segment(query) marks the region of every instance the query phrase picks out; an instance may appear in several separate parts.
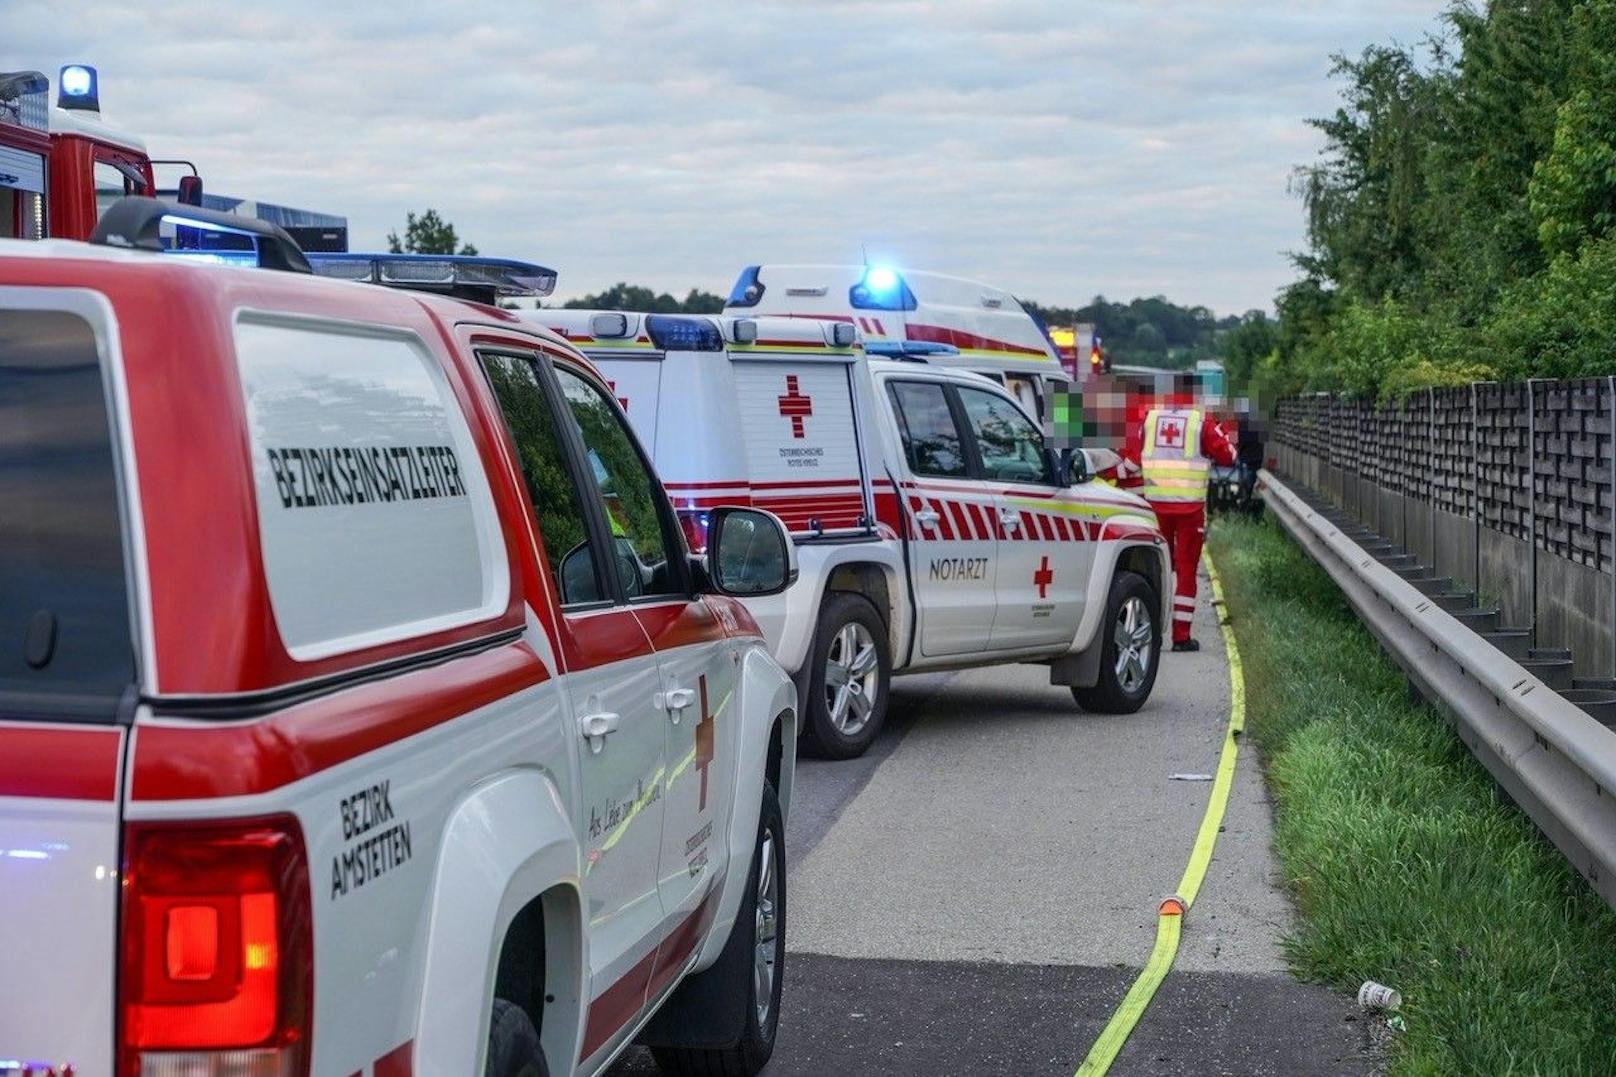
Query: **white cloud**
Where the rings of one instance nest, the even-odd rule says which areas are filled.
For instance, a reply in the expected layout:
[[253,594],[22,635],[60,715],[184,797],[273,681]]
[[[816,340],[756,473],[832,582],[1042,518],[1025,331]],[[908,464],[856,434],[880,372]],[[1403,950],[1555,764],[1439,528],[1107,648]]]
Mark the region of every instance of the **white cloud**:
[[196,0],[114,8],[84,0],[9,0],[0,69],[97,63],[108,118],[145,137],[154,155],[196,160],[211,190],[347,214],[357,247],[377,247],[408,211],[434,206],[485,252],[535,258],[561,270],[561,292],[576,295],[622,279],[680,291],[695,285],[722,292],[747,262],[856,259],[863,248],[903,264],[975,275],[1048,303],[1159,293],[1226,312],[1264,305],[1292,274],[1283,252],[1301,246],[1301,208],[1285,192],[1289,171],[1318,148],[1303,119],[1333,107],[1329,54],[1393,38],[1413,42],[1434,26],[1438,2],[1107,0],[980,3],[913,0],[690,4],[659,0],[596,5],[459,3],[217,5]]

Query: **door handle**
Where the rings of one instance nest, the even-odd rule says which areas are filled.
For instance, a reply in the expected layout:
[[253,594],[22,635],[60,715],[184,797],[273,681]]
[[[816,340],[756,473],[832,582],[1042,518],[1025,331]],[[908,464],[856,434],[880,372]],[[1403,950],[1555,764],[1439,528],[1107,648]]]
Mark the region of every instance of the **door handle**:
[[1021,526],[1021,520],[1019,512],[1001,512],[999,518],[1000,525],[1007,530],[1019,530]]
[[674,688],[662,693],[658,693],[655,700],[656,706],[669,712],[673,724],[679,724],[682,710],[692,705],[695,699],[695,690],[688,688]]
[[916,521],[923,527],[929,530],[935,528],[941,518],[937,511],[929,509],[921,509],[914,512]]
[[579,733],[588,741],[591,752],[597,754],[603,749],[606,736],[619,728],[620,716],[613,712],[599,712],[578,717]]

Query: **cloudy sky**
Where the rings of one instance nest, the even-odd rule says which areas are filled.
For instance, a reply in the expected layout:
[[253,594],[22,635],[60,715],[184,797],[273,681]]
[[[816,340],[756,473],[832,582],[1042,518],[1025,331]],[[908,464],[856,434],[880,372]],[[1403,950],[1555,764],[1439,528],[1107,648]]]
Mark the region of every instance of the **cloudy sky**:
[[436,207],[485,253],[531,258],[560,270],[559,295],[578,295],[624,279],[678,292],[696,286],[724,293],[747,262],[880,260],[979,278],[1048,304],[1158,294],[1225,313],[1266,306],[1291,273],[1284,254],[1301,246],[1301,206],[1286,191],[1291,168],[1317,154],[1318,136],[1302,122],[1333,107],[1329,54],[1391,39],[1414,43],[1434,27],[1441,0],[1004,0],[812,0],[445,3],[441,0],[109,3],[84,0],[5,0],[0,71],[84,61],[100,67],[106,119],[144,137],[153,156],[187,156],[200,166],[209,190],[347,215],[355,249],[378,247],[409,210]]

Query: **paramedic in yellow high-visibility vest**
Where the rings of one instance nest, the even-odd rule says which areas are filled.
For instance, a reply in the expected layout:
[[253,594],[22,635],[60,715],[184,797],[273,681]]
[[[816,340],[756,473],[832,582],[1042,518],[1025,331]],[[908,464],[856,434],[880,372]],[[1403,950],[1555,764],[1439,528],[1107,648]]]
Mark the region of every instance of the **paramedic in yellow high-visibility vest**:
[[1138,423],[1130,424],[1118,472],[1121,485],[1143,495],[1154,509],[1169,548],[1175,576],[1172,634],[1173,651],[1195,651],[1200,647],[1190,634],[1197,592],[1197,569],[1205,532],[1205,506],[1211,464],[1234,465],[1237,455],[1221,425],[1190,404],[1165,402],[1149,409]]

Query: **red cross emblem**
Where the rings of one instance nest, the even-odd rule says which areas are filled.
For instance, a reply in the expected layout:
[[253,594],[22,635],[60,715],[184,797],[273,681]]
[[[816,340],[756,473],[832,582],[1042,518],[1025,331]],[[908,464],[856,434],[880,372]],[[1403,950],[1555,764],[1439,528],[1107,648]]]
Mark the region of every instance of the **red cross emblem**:
[[708,783],[708,768],[714,758],[714,741],[715,725],[714,716],[709,713],[707,682],[704,674],[698,681],[700,706],[702,717],[695,730],[695,762],[700,775],[699,810],[706,810]]
[[1049,560],[1047,556],[1042,556],[1040,565],[1033,574],[1033,582],[1039,591],[1039,599],[1047,599],[1047,589],[1054,579],[1054,574],[1049,565]]
[[1180,419],[1172,417],[1164,417],[1158,423],[1158,440],[1162,445],[1172,448],[1182,447],[1184,436],[1184,428]]
[[790,419],[793,438],[800,439],[805,437],[804,419],[813,414],[811,396],[801,394],[797,375],[786,375],[787,392],[778,397],[779,414]]
[[[621,396],[617,396],[616,398],[622,409],[626,412],[628,405],[628,398]],[[608,388],[615,394],[616,388],[616,381],[608,380]]]

